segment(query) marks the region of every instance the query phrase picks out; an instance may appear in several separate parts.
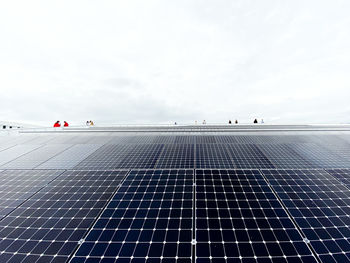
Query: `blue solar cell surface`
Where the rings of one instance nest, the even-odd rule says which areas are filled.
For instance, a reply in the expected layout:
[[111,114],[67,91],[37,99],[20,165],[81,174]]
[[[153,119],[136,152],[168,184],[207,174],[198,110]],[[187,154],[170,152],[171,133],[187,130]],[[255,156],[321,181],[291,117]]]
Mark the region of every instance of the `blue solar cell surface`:
[[142,170],[138,171],[131,171],[86,238],[76,253],[72,262],[89,262],[89,259],[99,263],[104,259],[115,262],[191,262],[192,255],[193,217],[193,170]]
[[319,257],[324,262],[350,262],[350,256],[350,189],[343,184],[330,174],[323,170],[262,170],[263,173],[283,203],[298,226],[302,231]]
[[196,204],[195,208],[196,216],[196,262],[317,262],[308,246],[265,180],[259,170],[196,170]]
[[155,127],[152,132],[143,132],[141,127],[136,133],[82,132],[34,135],[22,135],[8,138],[0,136],[0,258],[0,262],[92,262],[207,263],[240,262],[244,263],[287,262],[350,262],[350,135],[344,132],[302,133],[280,133],[262,132],[258,134],[217,132],[214,128],[203,128],[193,127],[193,132],[184,132],[181,127],[176,128],[179,132],[158,132],[162,127]]

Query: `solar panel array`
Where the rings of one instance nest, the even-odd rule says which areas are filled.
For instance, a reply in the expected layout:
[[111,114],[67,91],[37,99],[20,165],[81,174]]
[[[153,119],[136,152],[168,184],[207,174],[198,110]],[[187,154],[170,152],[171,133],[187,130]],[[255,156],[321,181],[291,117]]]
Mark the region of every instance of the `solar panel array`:
[[154,131],[150,134],[139,131],[135,133],[90,132],[27,134],[0,137],[0,262],[64,262],[79,263],[102,262],[209,263],[322,262],[350,262],[350,135],[346,132],[301,133],[295,132],[265,132],[258,134],[226,133],[199,134],[195,132],[174,132],[167,134]]

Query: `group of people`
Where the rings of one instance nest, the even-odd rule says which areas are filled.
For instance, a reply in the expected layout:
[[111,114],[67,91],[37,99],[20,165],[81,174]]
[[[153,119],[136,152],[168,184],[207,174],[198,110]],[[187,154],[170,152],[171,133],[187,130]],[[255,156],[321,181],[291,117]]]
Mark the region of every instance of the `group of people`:
[[[258,120],[256,119],[254,119],[253,123],[256,124],[258,123]],[[236,118],[235,123],[236,124],[238,124],[238,120]],[[262,118],[261,121],[262,125],[264,122],[264,121]],[[230,119],[228,123],[231,124],[232,124],[232,122]]]
[[91,119],[90,121],[86,121],[86,126],[94,126],[94,123]]
[[[94,126],[94,123],[91,119],[90,121],[86,121],[86,126]],[[60,121],[56,121],[53,126],[53,127],[58,128],[56,127],[61,127],[61,125]],[[69,127],[69,124],[65,121],[64,120],[63,127]]]
[[[61,127],[61,125],[60,121],[56,121],[53,126],[54,127]],[[64,120],[63,127],[67,127],[70,125],[65,121]]]
[[[238,120],[236,118],[235,123],[236,124],[238,124]],[[228,123],[231,124],[232,124],[232,121],[230,119]]]

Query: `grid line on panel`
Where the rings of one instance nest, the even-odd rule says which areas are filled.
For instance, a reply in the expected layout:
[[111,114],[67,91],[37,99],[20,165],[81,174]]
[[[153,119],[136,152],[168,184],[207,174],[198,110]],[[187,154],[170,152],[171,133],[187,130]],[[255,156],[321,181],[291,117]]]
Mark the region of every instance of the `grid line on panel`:
[[72,259],[71,263],[94,261],[95,262],[102,262],[102,258],[105,260],[125,262],[137,262],[145,260],[149,262],[167,262],[190,263],[192,256],[192,246],[193,194],[193,170],[131,170],[122,185],[100,217],[91,231]]
[[112,197],[121,180],[125,177],[126,171],[65,171],[16,209],[0,222],[0,246],[3,253],[0,256],[0,262],[12,261],[17,262],[25,261],[38,262],[65,262],[73,252],[81,239],[90,228],[96,217],[110,198]]
[[49,171],[41,170],[37,171],[29,170],[5,170],[1,172],[0,177],[0,221],[4,219],[8,215],[41,190],[47,185],[54,180],[60,176],[65,170],[53,170]]
[[302,237],[296,228],[259,171],[259,170],[197,170],[196,175],[196,256],[197,262],[299,262],[317,262],[312,252],[305,243]]
[[301,229],[322,262],[350,262],[350,233],[349,229],[350,223],[350,190],[331,175],[324,170],[308,169],[310,170],[262,170],[267,179],[285,205],[299,227]]

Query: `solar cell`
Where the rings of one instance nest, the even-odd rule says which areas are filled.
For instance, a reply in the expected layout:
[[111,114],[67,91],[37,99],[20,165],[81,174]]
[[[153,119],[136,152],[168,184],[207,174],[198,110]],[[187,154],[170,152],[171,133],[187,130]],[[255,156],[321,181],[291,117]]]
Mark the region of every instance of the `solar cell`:
[[321,260],[326,263],[331,262],[350,262],[350,232],[349,228],[350,222],[350,191],[347,187],[325,171],[323,170],[261,170],[299,227],[302,231]]
[[133,170],[127,177],[77,251],[71,263],[90,262],[170,262],[187,263],[191,262],[192,255],[193,199],[193,170]]
[[258,170],[196,170],[195,180],[196,184],[196,250],[197,262],[317,262],[309,248],[268,185]]
[[[70,256],[85,236],[87,232],[113,195],[126,174],[126,171],[68,171],[61,175],[28,199],[4,218],[0,222],[0,247],[2,252],[0,255],[0,262],[66,262]],[[42,172],[34,171],[39,174]]]

